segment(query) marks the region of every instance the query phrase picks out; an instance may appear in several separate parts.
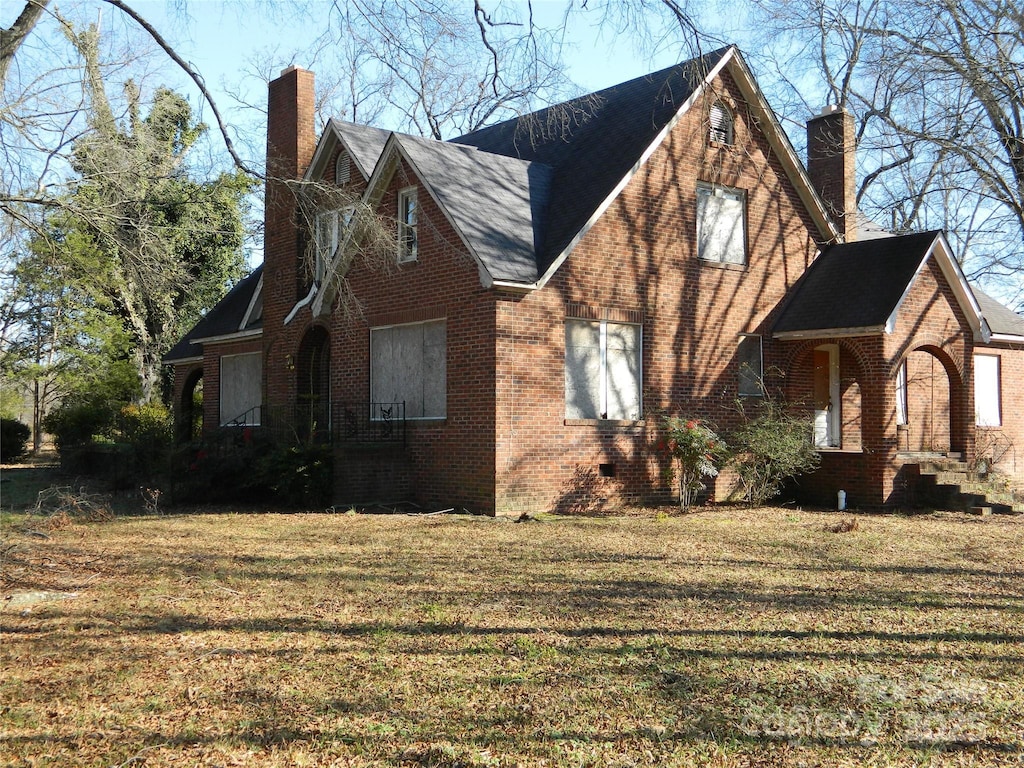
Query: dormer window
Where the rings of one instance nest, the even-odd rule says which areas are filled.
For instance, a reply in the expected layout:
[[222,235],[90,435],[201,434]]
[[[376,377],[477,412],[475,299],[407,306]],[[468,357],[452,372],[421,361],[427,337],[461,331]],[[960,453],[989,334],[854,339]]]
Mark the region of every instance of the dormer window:
[[721,102],[716,102],[711,108],[709,115],[709,140],[714,143],[732,145],[734,141],[734,122],[732,113],[728,106]]
[[335,165],[335,183],[340,186],[349,183],[351,176],[351,171],[350,158],[346,150],[341,150],[337,158]]
[[417,260],[418,250],[417,223],[418,216],[417,193],[416,188],[408,188],[400,191],[398,195],[398,263],[412,262]]
[[316,283],[321,283],[326,273],[327,268],[344,239],[344,234],[351,222],[353,214],[352,206],[339,209],[321,211],[316,214],[315,221],[315,259],[313,279]]

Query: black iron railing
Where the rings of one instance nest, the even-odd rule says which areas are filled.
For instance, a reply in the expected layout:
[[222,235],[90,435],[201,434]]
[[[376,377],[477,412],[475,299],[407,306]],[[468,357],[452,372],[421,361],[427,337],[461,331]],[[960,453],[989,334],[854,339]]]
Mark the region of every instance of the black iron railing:
[[222,427],[231,429],[244,428],[257,429],[279,440],[325,444],[392,443],[404,444],[406,440],[405,402],[336,402],[332,403],[300,402],[294,408],[261,405],[254,407],[225,423]]

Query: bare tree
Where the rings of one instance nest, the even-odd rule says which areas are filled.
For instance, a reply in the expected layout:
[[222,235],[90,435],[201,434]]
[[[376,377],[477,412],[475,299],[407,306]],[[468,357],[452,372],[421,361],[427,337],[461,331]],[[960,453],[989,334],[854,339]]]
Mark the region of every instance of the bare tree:
[[825,103],[841,104],[858,119],[860,182],[857,202],[862,211],[896,232],[943,227],[956,244],[969,278],[986,281],[1011,301],[1024,296],[1020,275],[1024,269],[1024,12],[1016,0],[814,0],[810,3],[787,0],[755,0],[763,15],[766,37],[758,48],[780,71],[815,72],[824,84],[817,105],[793,97],[808,88],[808,81],[777,80],[790,97],[772,99],[796,118],[810,114]]

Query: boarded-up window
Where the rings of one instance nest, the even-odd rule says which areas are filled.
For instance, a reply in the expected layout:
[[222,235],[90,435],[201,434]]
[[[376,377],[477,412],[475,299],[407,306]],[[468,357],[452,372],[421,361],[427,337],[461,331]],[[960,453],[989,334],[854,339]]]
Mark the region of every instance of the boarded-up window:
[[371,400],[376,403],[391,403],[404,402],[406,418],[444,418],[446,414],[446,326],[444,320],[371,329]]
[[738,388],[740,396],[761,396],[763,392],[763,372],[761,335],[745,334],[740,337],[737,353],[739,368]]
[[260,425],[262,394],[262,354],[257,352],[244,354],[221,356],[220,361],[220,425]]
[[697,188],[697,228],[698,254],[701,259],[716,262],[742,265],[746,263],[745,240],[745,201],[743,192],[700,183]]
[[566,366],[565,371],[566,417],[572,419],[593,418],[623,420],[635,420],[641,417],[641,326],[603,321],[566,320]]
[[974,355],[976,425],[984,427],[996,427],[1001,426],[1000,366],[1000,357],[992,355]]

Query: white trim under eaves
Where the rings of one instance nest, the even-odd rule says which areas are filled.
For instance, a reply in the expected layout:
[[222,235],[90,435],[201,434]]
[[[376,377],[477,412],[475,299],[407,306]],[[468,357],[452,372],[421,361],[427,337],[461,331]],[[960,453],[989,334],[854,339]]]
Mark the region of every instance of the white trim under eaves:
[[971,290],[965,275],[954,257],[944,234],[938,232],[921,261],[885,324],[886,334],[894,332],[897,316],[918,277],[932,256],[936,257],[937,262],[970,326],[976,342],[987,343],[991,336],[991,331]]
[[170,360],[163,363],[165,365],[173,365],[175,366],[185,364],[189,364],[203,361],[205,357],[201,356],[195,356]]
[[991,333],[989,339],[990,344],[992,343],[1024,344],[1024,336],[1012,334]]
[[774,332],[772,338],[778,340],[793,340],[820,339],[838,337],[846,338],[850,337],[878,335],[887,332],[885,325],[877,325],[875,326],[820,329]]
[[258,282],[254,290],[240,324],[238,330],[242,331],[248,326],[252,319],[252,313],[257,301],[261,296],[263,285],[263,274],[261,274]]
[[262,335],[262,328],[258,328],[246,331],[235,332],[206,337],[191,339],[192,343],[213,343],[225,341],[230,341],[255,337]]

